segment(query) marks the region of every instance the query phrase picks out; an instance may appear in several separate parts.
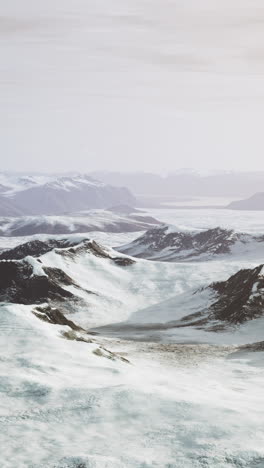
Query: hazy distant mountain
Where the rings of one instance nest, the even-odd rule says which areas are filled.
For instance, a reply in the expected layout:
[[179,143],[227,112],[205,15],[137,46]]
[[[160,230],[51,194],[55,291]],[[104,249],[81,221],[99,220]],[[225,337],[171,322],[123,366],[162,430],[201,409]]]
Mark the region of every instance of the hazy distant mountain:
[[73,212],[95,208],[106,208],[113,205],[126,204],[133,206],[136,202],[135,198],[125,187],[114,187],[98,181],[85,175],[65,176],[61,176],[57,177],[53,176],[17,176],[10,174],[0,174],[1,189],[0,210],[0,216],[13,216],[22,214],[27,215],[53,215],[69,212]]
[[255,194],[249,198],[242,200],[235,201],[229,204],[227,208],[237,210],[264,210],[264,192],[260,192]]
[[248,196],[257,190],[263,190],[264,182],[264,172],[223,172],[201,173],[191,170],[181,170],[163,177],[156,174],[139,172],[135,173],[103,172],[94,172],[91,175],[106,183],[118,186],[127,186],[134,194],[147,197],[149,196],[162,197],[205,196],[214,196],[221,197],[228,196],[239,197]]

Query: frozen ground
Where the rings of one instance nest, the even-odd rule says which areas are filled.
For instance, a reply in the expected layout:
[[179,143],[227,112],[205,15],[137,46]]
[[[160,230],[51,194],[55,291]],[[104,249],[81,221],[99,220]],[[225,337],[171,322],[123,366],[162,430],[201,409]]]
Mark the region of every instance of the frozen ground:
[[[65,328],[42,322],[33,315],[29,306],[8,305],[2,304],[0,308],[0,414],[1,468],[151,468],[264,468],[264,433],[263,429],[264,393],[263,352],[251,353],[239,350],[237,345],[262,340],[263,318],[224,334],[196,331],[196,335],[187,329],[178,329],[177,334],[167,330],[155,334],[152,330],[144,336],[124,340],[117,336],[92,336],[93,343],[70,341],[62,338],[61,333]],[[243,266],[254,266],[264,261],[261,257],[241,258],[237,256],[209,262],[170,264],[140,260],[128,268],[121,269],[107,260],[85,255],[75,262],[51,252],[42,257],[43,264],[62,268],[84,287],[99,294],[92,296],[88,310],[81,310],[74,314],[74,320],[86,326],[94,326],[142,317],[151,324],[153,313],[170,315],[171,311],[168,305],[179,301],[179,295],[216,280],[225,279]],[[199,229],[218,225],[248,232],[264,233],[264,222],[260,213],[244,213],[240,215],[219,210],[215,214],[209,210],[167,210],[156,212],[155,216],[182,228]],[[132,235],[98,233],[101,242],[112,245],[131,240]],[[108,359],[109,355],[98,355],[97,350],[101,346],[117,354],[114,360]],[[119,354],[127,359],[129,363],[119,360]]]

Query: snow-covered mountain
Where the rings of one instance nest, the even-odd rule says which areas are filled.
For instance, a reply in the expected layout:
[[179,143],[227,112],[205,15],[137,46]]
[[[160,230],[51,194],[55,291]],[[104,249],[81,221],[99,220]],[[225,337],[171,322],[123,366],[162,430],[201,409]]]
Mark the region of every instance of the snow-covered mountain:
[[[52,215],[73,212],[95,208],[105,208],[123,203],[127,204],[132,206],[136,204],[136,200],[129,190],[123,187],[115,187],[105,184],[85,175],[61,176],[42,176],[16,177],[13,175],[5,174],[0,176],[1,189],[0,210],[0,216],[14,216],[14,214],[29,215]],[[10,212],[8,211],[5,200],[7,200],[10,207]]]
[[[32,241],[2,253],[0,257],[0,302],[8,302],[22,304],[42,304],[47,303],[54,306],[60,304],[67,310],[73,310],[78,308],[78,303],[85,303],[78,294],[79,290],[84,295],[88,296],[93,293],[81,287],[67,274],[62,269],[55,267],[48,267],[44,265],[40,257],[45,254],[55,249],[55,253],[73,261],[81,255],[91,255],[100,258],[107,259],[120,267],[132,265],[134,261],[128,257],[111,255],[109,251],[103,248],[94,241],[85,240],[81,241],[72,241],[65,239],[57,240],[51,239],[45,242],[37,241]],[[66,287],[72,287],[77,290],[77,295],[69,291]]]
[[[112,311],[120,301],[124,291],[115,292],[115,281],[117,287],[123,286],[127,268],[131,269],[129,282],[143,281],[142,271],[151,270],[152,263],[145,261],[138,268],[134,259],[102,246],[96,242],[80,236],[69,238],[52,238],[41,241],[36,239],[1,252],[0,257],[0,301],[22,304],[40,305],[58,308],[62,308],[64,313],[78,315],[82,310],[78,327],[89,323],[89,312],[87,318],[82,312],[93,305],[97,311],[105,302],[107,296]],[[212,282],[209,286],[204,285],[197,290],[188,290],[184,293],[161,303],[158,302],[149,308],[133,312],[129,319],[129,323],[155,324],[154,328],[164,324],[160,329],[185,327],[206,328],[211,331],[218,331],[225,324],[240,324],[264,315],[264,269],[262,264],[252,269],[241,269],[225,280]],[[92,309],[93,321],[101,322],[102,311],[97,315]],[[124,316],[129,309],[128,304],[125,311],[118,316]],[[162,275],[162,268],[157,263],[157,269]],[[91,277],[94,268],[97,272],[96,277]],[[141,278],[137,276],[141,270]],[[124,301],[129,297],[125,294]]]
[[237,233],[232,230],[217,228],[210,229],[197,232],[179,232],[174,226],[166,225],[162,225],[151,229],[138,238],[126,245],[117,247],[118,251],[136,257],[159,261],[209,260],[219,255],[244,252],[250,250],[264,249],[264,236],[254,236],[250,234],[242,233]]
[[[121,269],[132,265],[136,262],[128,257],[117,253],[111,249],[103,247],[94,241],[80,236],[73,238],[52,238],[45,241],[33,240],[2,252],[0,256],[0,302],[30,305],[35,306],[43,306],[43,314],[52,307],[60,311],[59,319],[66,314],[71,314],[91,308],[91,304],[97,309],[104,304],[106,300],[105,287],[103,279],[99,288],[94,288],[94,279],[97,284],[98,278],[91,279],[95,267],[104,269],[114,275],[121,275]],[[118,294],[112,300],[115,306],[119,299]],[[89,324],[89,311],[83,322]],[[96,317],[96,313],[91,309],[92,316]],[[110,301],[112,295],[108,293]]]
[[[202,460],[194,466],[200,468],[205,464],[222,468],[236,445],[237,451],[229,465],[234,467],[237,459],[243,468],[262,457],[263,396],[262,357],[263,345],[263,279],[261,266],[238,272],[241,258],[235,262],[200,262],[195,265],[184,263],[151,262],[143,259],[133,260],[80,235],[71,235],[31,240],[1,253],[0,266],[0,362],[1,384],[0,414],[1,442],[8,448],[3,467],[13,468],[14,452],[17,452],[17,466],[74,467],[87,466],[114,468],[144,466],[174,466],[174,459],[179,461],[179,466],[193,467],[193,460]],[[244,449],[245,441],[252,432],[254,437],[252,450]],[[49,451],[39,450],[44,439]],[[156,450],[162,433],[161,454]],[[197,443],[190,456],[190,441]],[[208,432],[213,441],[208,449]],[[154,453],[149,459],[149,446]],[[178,448],[183,451],[179,459]],[[135,444],[140,454],[135,454]],[[201,436],[205,441],[201,448]],[[89,452],[83,449],[88,444]],[[30,444],[25,443],[32,437]]]
[[159,221],[150,216],[134,214],[123,215],[107,210],[92,210],[70,215],[58,216],[51,216],[47,215],[33,216],[6,217],[0,218],[0,236],[25,236],[37,234],[56,234],[81,233],[94,231],[113,232],[135,232],[148,230],[155,225],[160,225]]
[[260,210],[264,210],[264,192],[259,192],[246,199],[235,201],[234,201],[227,206],[228,209],[239,210],[256,210],[256,211]]
[[213,283],[197,290],[191,290],[149,307],[137,311],[130,315],[129,320],[116,324],[112,324],[94,329],[99,333],[131,339],[147,339],[151,336],[151,340],[160,340],[164,342],[179,341],[186,342],[190,341],[218,343],[238,342],[239,343],[263,341],[264,307],[264,266],[260,265],[251,269],[241,269],[226,280]]

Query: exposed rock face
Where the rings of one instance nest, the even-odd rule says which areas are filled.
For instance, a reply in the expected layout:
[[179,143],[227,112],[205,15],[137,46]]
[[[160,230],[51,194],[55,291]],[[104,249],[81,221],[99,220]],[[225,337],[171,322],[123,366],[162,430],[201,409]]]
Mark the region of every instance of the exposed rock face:
[[232,246],[239,242],[244,243],[248,242],[252,239],[250,235],[236,233],[232,230],[228,230],[219,228],[211,229],[196,233],[182,232],[178,232],[170,226],[165,225],[160,227],[153,228],[131,243],[117,248],[117,250],[123,253],[137,257],[160,261],[175,261],[192,259],[196,259],[200,256],[202,258],[210,256],[229,253]]
[[210,307],[216,319],[227,321],[231,323],[242,323],[246,321],[260,316],[264,314],[264,274],[263,264],[253,269],[244,269],[232,276],[226,281],[213,283],[210,287],[218,293],[219,299]]
[[[75,285],[74,281],[61,270],[50,268],[43,269],[43,275],[35,275],[32,265],[25,260],[23,261],[0,261],[0,301],[22,304],[35,304],[47,302],[64,302],[69,299],[74,300],[75,296],[70,292],[63,288],[61,284]],[[60,281],[58,281],[58,270],[60,275]]]
[[255,194],[249,198],[242,200],[235,201],[231,203],[227,206],[228,209],[239,210],[264,210],[264,192],[260,192]]
[[[241,324],[245,322],[264,315],[264,266],[260,265],[252,269],[242,269],[225,281],[213,283],[207,288],[215,293],[214,297],[210,306],[206,309],[194,314],[185,316],[176,326],[205,326],[213,324],[215,332],[221,329],[221,323],[214,323],[217,321],[228,324]],[[198,290],[195,294],[199,294]]]
[[[60,268],[43,266],[44,258],[38,258],[42,255],[54,249],[56,254],[68,257],[72,260],[78,262],[78,257],[83,255],[88,254],[113,262],[119,267],[126,267],[135,263],[131,258],[114,256],[111,249],[105,249],[94,241],[86,240],[79,242],[74,245],[69,239],[49,239],[45,242],[33,241],[20,245],[1,254],[0,265],[0,302],[8,302],[20,304],[48,304],[40,318],[45,319],[53,323],[66,324],[67,319],[59,314],[62,314],[60,307],[63,304],[64,313],[72,313],[78,306],[87,308],[89,300],[85,299],[85,295],[94,294],[90,291],[83,288],[78,284]],[[69,287],[73,287],[76,294],[69,291]],[[67,324],[73,328],[72,324]],[[79,296],[78,289],[81,293]],[[41,315],[40,311],[37,315]]]
[[63,325],[69,326],[72,330],[76,331],[80,331],[84,329],[78,326],[72,321],[67,319],[65,316],[59,309],[48,306],[44,307],[36,307],[33,311],[34,315],[40,319],[44,321],[52,324]]

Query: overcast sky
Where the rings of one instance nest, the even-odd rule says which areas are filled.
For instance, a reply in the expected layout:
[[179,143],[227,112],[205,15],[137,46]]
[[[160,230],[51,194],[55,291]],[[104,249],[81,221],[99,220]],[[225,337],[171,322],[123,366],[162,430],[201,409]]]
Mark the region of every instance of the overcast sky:
[[7,0],[0,0],[0,118],[1,170],[45,170],[50,171],[75,170],[86,171],[102,169],[117,170],[172,171],[181,167],[220,169],[264,169],[264,48],[264,0]]

